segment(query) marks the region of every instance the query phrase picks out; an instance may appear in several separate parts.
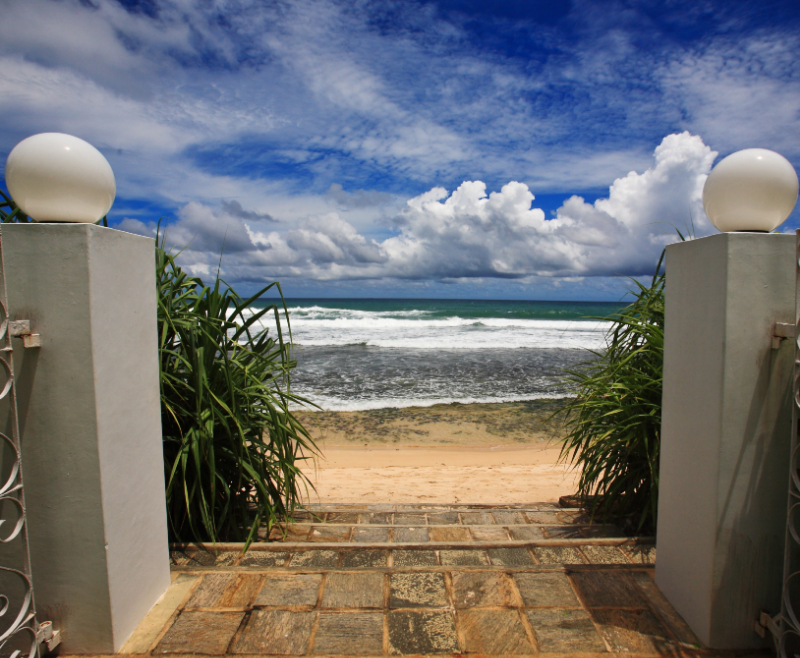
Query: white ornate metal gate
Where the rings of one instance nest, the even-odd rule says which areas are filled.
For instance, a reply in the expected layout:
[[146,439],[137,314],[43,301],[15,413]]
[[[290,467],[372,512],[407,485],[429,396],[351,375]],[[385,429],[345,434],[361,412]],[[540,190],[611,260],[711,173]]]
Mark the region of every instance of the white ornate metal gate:
[[4,481],[0,486],[0,508],[2,515],[0,522],[0,543],[11,548],[21,563],[14,568],[0,565],[0,655],[15,657],[26,654],[32,658],[55,647],[60,641],[59,631],[54,632],[50,622],[37,623],[27,533],[27,522],[23,480],[16,383],[14,372],[12,335],[20,337],[25,348],[38,346],[38,336],[31,334],[29,321],[9,321],[6,282],[4,270],[2,239],[0,240],[0,400],[5,400],[8,414],[6,432],[0,431],[0,447],[6,462],[3,466]]

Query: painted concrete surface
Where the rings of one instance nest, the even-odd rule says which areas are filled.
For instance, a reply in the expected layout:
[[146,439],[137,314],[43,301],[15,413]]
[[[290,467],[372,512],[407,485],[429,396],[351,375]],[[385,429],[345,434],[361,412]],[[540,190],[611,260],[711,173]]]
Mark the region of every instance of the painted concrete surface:
[[15,358],[33,579],[40,619],[50,619],[62,632],[64,652],[88,653],[117,651],[169,585],[158,379],[154,240],[92,225],[9,224],[1,226],[11,319],[31,319],[33,332],[41,335],[42,346],[33,350],[16,350]]
[[725,233],[667,247],[664,385],[656,583],[705,644],[723,649],[768,646],[752,631],[760,610],[779,613],[786,515],[791,414],[792,341],[773,351],[771,343],[774,322],[793,323],[795,291],[794,235]]

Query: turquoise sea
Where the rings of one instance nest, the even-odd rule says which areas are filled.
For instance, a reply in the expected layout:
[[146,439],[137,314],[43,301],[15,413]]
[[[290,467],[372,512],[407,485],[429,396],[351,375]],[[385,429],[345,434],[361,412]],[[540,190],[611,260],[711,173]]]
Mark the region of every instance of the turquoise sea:
[[569,395],[569,390],[562,380],[564,368],[574,368],[591,357],[590,350],[603,350],[609,323],[605,318],[622,305],[617,303],[596,302],[373,299],[287,299],[298,364],[293,379],[293,390],[327,410],[350,410],[455,403],[512,401]]

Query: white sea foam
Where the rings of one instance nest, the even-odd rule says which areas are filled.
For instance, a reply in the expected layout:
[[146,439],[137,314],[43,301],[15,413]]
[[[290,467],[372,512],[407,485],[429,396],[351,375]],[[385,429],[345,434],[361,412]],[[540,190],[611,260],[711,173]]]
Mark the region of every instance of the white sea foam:
[[381,311],[367,311],[356,309],[322,307],[318,306],[311,306],[309,307],[292,307],[290,311],[292,318],[318,320],[343,318],[350,319],[381,317],[412,318],[418,318],[432,315],[432,311],[416,309],[404,309]]
[[292,308],[290,314],[294,343],[307,346],[326,346],[363,345],[376,347],[422,349],[546,348],[581,349],[604,349],[606,333],[611,325],[607,322],[594,320],[555,320],[504,318],[431,317],[431,312],[415,310],[407,311],[378,312],[317,307]]
[[[558,399],[574,397],[570,394],[560,393],[540,393],[541,394],[514,395],[498,397],[445,397],[428,399],[396,397],[392,398],[345,400],[340,398],[323,396],[314,396],[312,401],[324,411],[360,411],[389,408],[428,407],[440,404],[474,404],[501,403],[525,401],[535,399]],[[311,406],[289,405],[294,410],[314,410]]]
[[[289,309],[298,365],[294,372],[292,391],[327,410],[348,411],[458,403],[494,403],[569,396],[570,388],[564,380],[565,371],[578,368],[591,356],[584,350],[604,350],[610,321],[576,319],[576,308],[554,308],[554,319],[537,317],[524,305],[420,304],[421,308],[406,308],[388,301],[372,305],[376,310],[340,307],[332,308],[310,304]],[[265,324],[275,322],[271,313],[261,318]]]

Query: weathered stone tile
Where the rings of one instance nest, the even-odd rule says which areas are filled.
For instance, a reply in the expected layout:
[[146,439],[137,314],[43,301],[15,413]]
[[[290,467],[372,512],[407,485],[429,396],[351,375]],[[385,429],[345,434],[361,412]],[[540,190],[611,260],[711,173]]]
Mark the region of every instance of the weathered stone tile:
[[504,610],[466,610],[459,613],[458,619],[461,630],[464,635],[466,646],[466,652],[502,655],[531,654],[534,650],[524,630],[517,611],[512,609]]
[[459,517],[457,512],[436,512],[427,514],[428,525],[459,525]]
[[296,606],[312,606],[316,605],[319,590],[322,580],[322,574],[288,574],[268,574],[255,601],[254,606],[279,606],[283,607]]
[[509,538],[505,528],[500,526],[471,526],[470,530],[475,540],[480,541],[507,541]]
[[383,654],[383,614],[379,612],[358,613],[322,612],[319,618],[319,624],[314,643],[314,652],[318,654],[339,654],[350,655]]
[[292,567],[335,567],[338,560],[338,552],[327,550],[307,550],[309,551],[298,552],[294,553],[289,564]]
[[393,550],[393,563],[394,567],[427,566],[433,566],[437,564],[436,555],[434,551],[424,550]]
[[442,607],[447,605],[446,590],[443,575],[438,573],[411,572],[413,573],[391,573],[390,585],[389,608]]
[[524,548],[494,548],[487,551],[490,559],[493,565],[510,566],[530,566],[534,564],[533,560],[529,552]]
[[454,572],[452,575],[455,607],[459,609],[493,606],[509,606],[515,603],[511,581],[506,574],[493,572]]
[[424,527],[395,527],[393,530],[394,543],[407,542],[411,542],[415,543],[420,542],[429,542],[428,528]]
[[649,574],[641,572],[633,572],[632,577],[640,589],[661,616],[664,621],[674,633],[679,641],[692,645],[699,645],[700,641],[688,625],[674,609],[655,584]]
[[312,527],[311,531],[308,537],[308,541],[317,542],[347,542],[349,539],[351,528],[347,526],[338,526],[318,525]]
[[[119,651],[123,654],[145,654],[150,653],[150,648],[154,641],[162,635],[162,630],[166,631],[174,620],[173,613],[187,594],[199,580],[198,575],[188,573],[176,574],[167,590],[125,642]],[[11,640],[2,652],[6,655],[20,655],[18,651],[9,651],[17,641]],[[38,651],[33,655],[39,655]]]
[[605,646],[590,618],[584,610],[578,609],[539,608],[526,610],[527,615],[536,636],[541,652],[562,652],[566,653],[575,652],[605,652]]
[[225,653],[244,616],[245,612],[182,612],[158,644],[154,653],[191,653],[213,655],[220,655]]
[[584,536],[581,533],[581,526],[562,525],[560,526],[552,526],[544,527],[543,529],[547,537],[552,539],[565,538],[580,538]]
[[305,653],[307,649],[315,616],[315,612],[296,612],[280,610],[257,610],[252,612],[246,626],[234,645],[233,654],[260,654],[301,655]]
[[187,559],[185,563],[188,566],[228,566],[232,565],[240,554],[238,552],[226,551],[216,553],[209,551],[198,551],[187,553]]
[[355,551],[342,551],[342,561],[341,565],[343,568],[358,567],[384,567],[388,565],[388,551],[376,550],[359,550]]
[[394,518],[394,525],[419,526],[425,526],[426,524],[425,513],[395,513]]
[[273,526],[269,534],[269,539],[275,541],[284,541],[297,542],[306,541],[312,526],[298,523],[299,524],[281,525]]
[[250,551],[241,558],[238,566],[245,567],[262,567],[283,566],[288,556],[287,552],[261,551]]
[[389,541],[389,527],[359,527],[357,526],[353,528],[353,532],[351,542],[368,543],[385,543]]
[[397,506],[393,504],[389,503],[375,503],[368,506],[353,506],[362,509],[369,509],[370,512],[385,512],[390,513],[396,510]]
[[182,551],[175,550],[170,552],[170,563],[173,565],[182,565],[186,563],[189,559],[189,555]]
[[598,525],[580,526],[579,529],[581,536],[586,538],[603,537],[611,538],[624,537],[625,533],[617,526],[606,524],[607,525],[597,524]]
[[328,574],[327,581],[324,588],[321,604],[322,608],[383,608],[383,584],[384,578],[383,573],[336,572]]
[[555,525],[560,523],[555,512],[537,511],[528,511],[524,513],[529,523],[548,525]]
[[629,564],[629,562],[623,553],[618,548],[611,546],[605,546],[585,545],[581,546],[581,550],[591,564]]
[[489,512],[461,512],[460,515],[462,524],[467,525],[492,525],[495,523],[492,514]]
[[390,654],[419,654],[454,653],[458,651],[458,646],[453,618],[449,611],[422,611],[396,610],[390,612],[388,618]]
[[565,573],[553,572],[542,572],[540,573],[515,573],[513,576],[524,602],[525,606],[540,607],[579,607],[580,604]]
[[668,648],[671,644],[668,633],[648,610],[601,609],[590,611],[598,625],[602,634],[614,652],[660,652]]
[[534,547],[533,550],[538,560],[543,564],[584,564],[585,562],[576,549],[569,547],[556,546],[558,547]]
[[510,511],[506,510],[507,511],[493,511],[492,515],[498,525],[503,525],[526,524],[527,522],[523,513],[521,512]]
[[325,517],[325,523],[332,524],[343,524],[348,525],[357,524],[359,521],[359,514],[356,512],[329,512]]
[[481,550],[440,550],[439,554],[441,565],[452,566],[486,565],[488,562],[485,552]]
[[262,576],[255,574],[242,574],[229,573],[225,574],[213,574],[205,575],[185,606],[187,608],[221,608],[244,607],[249,606],[261,587]]
[[437,527],[428,527],[428,533],[431,541],[438,542],[466,542],[471,541],[471,536],[468,528],[461,526],[441,526]]
[[639,545],[630,545],[623,547],[623,549],[634,563],[643,564],[655,564],[656,558],[656,546],[649,544],[643,544]]
[[646,607],[646,601],[628,572],[612,571],[588,571],[571,573],[570,576],[588,607],[604,607],[608,606],[631,607]]
[[360,519],[360,523],[366,523],[376,525],[392,525],[392,512],[376,512],[374,513],[369,513],[361,514]]
[[294,523],[302,523],[307,522],[314,523],[323,521],[324,514],[318,513],[313,513],[309,511],[295,511],[291,518]]
[[561,511],[556,513],[558,521],[563,524],[589,524],[592,520],[590,516],[582,510],[570,510],[568,511]]
[[546,539],[541,527],[533,526],[510,526],[508,529],[513,540],[534,541],[544,539]]
[[236,560],[240,557],[241,553],[237,551],[225,551],[217,553],[215,563],[214,561],[214,566],[220,567],[221,566],[230,566],[234,564]]

